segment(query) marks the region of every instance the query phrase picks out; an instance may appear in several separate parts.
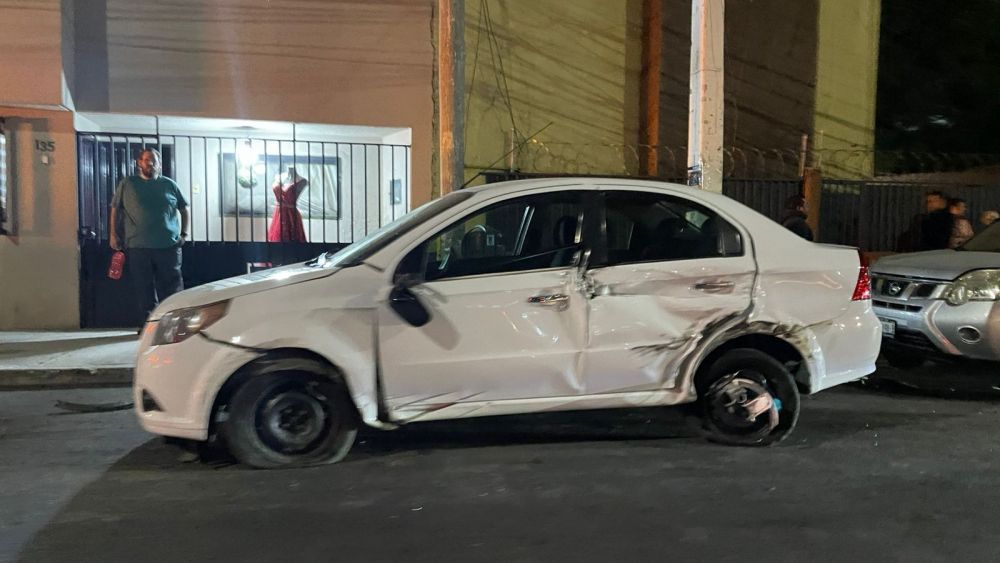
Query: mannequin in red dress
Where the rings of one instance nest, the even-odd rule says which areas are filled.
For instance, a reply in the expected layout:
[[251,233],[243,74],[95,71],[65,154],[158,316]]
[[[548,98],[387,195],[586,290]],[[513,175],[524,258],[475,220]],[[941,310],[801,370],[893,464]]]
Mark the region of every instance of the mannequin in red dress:
[[308,180],[299,176],[294,167],[290,166],[284,175],[278,174],[272,187],[276,202],[273,216],[267,234],[267,240],[271,242],[307,242],[301,215],[296,205],[298,198],[308,185]]

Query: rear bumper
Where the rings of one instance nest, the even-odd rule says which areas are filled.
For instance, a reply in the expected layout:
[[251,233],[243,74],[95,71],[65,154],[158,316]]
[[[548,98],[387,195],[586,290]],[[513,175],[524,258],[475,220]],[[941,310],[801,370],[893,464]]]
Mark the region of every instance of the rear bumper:
[[874,372],[881,345],[881,323],[872,310],[871,301],[852,301],[847,311],[833,322],[812,328],[812,332],[820,353],[813,356],[814,364],[813,373],[820,375],[810,378],[810,392],[814,393],[825,389],[861,378]]

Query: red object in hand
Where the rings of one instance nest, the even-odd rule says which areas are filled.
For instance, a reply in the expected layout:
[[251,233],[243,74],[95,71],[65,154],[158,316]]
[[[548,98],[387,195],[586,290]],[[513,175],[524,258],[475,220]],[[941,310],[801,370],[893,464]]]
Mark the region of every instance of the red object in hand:
[[121,278],[123,272],[125,260],[125,253],[122,251],[115,251],[112,257],[107,275],[109,279],[117,280]]

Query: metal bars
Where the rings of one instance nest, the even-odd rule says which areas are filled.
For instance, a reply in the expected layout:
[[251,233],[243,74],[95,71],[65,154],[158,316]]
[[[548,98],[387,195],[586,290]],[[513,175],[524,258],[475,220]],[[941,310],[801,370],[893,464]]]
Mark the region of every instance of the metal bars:
[[[268,228],[276,218],[280,203],[273,192],[287,187],[283,180],[290,166],[308,183],[295,202],[308,240],[291,242],[332,243],[352,242],[409,211],[409,172],[410,146],[402,145],[210,136],[162,135],[155,137],[142,135],[80,132],[77,137],[81,161],[78,163],[81,225],[93,229],[99,241],[109,238],[108,207],[116,185],[125,176],[135,173],[134,162],[139,148],[158,146],[163,156],[164,174],[177,182],[188,201],[191,215],[190,240],[196,242],[289,242],[270,240]],[[403,187],[401,197],[393,197],[393,180]]]
[[925,210],[925,194],[929,191],[941,191],[947,197],[964,199],[967,204],[967,216],[977,233],[984,227],[979,222],[979,216],[983,211],[1000,208],[1000,186],[904,182],[824,180],[822,194],[820,235],[821,241],[856,246],[867,251],[907,251],[912,241],[911,229]]

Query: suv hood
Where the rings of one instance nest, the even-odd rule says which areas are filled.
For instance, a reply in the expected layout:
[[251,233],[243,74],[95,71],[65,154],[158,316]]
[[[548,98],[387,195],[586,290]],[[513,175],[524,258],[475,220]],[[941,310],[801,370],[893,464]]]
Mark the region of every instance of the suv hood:
[[934,251],[902,254],[883,257],[876,262],[872,268],[872,273],[941,280],[954,280],[968,271],[983,269],[1000,268],[1000,253],[990,252],[978,252],[947,250],[936,250]]
[[340,268],[308,266],[305,262],[285,266],[221,280],[201,285],[178,293],[163,301],[150,316],[150,320],[157,320],[165,313],[172,310],[209,304],[274,288],[313,280],[329,276],[336,272]]

